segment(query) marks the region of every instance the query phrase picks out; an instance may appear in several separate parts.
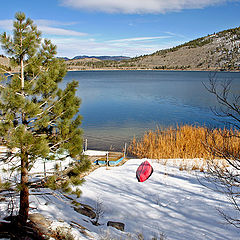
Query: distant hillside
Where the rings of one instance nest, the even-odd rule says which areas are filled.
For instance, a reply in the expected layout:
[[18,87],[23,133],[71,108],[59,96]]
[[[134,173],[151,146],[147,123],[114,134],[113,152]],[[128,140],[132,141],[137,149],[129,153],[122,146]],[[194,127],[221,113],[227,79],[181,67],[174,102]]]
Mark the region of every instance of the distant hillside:
[[[240,70],[240,27],[229,29],[190,41],[188,42],[172,48],[160,50],[152,54],[129,59],[125,59],[120,61],[105,60],[97,61],[95,60],[91,61],[67,62],[69,69],[74,70],[99,69],[159,69],[163,70],[167,69],[174,70],[226,70]],[[97,57],[91,58],[96,59]]]
[[[131,58],[123,56],[77,56],[72,59],[62,57],[66,62],[68,70],[113,70],[117,69],[122,70],[150,69],[169,70],[240,70],[240,27],[229,29],[190,41],[188,42],[172,48],[159,50],[152,54]],[[9,59],[2,55],[0,55],[0,69],[6,69],[11,70]]]
[[234,70],[239,69],[240,65],[240,27],[232,29],[226,30],[204,37],[196,39],[175,47],[168,49],[160,50],[150,55],[141,56],[131,60],[137,63],[136,64],[140,66],[144,66],[155,69],[179,69],[208,70],[217,69]]
[[82,55],[84,56],[76,56],[72,59],[80,59],[93,58],[101,60],[104,60],[102,61],[107,60],[118,61],[130,59],[130,57],[122,56],[88,56]]
[[68,57],[57,57],[57,58],[65,60],[65,61],[70,60]]
[[10,66],[10,62],[8,58],[6,56],[2,55],[0,55],[0,73],[5,71],[9,71],[12,69],[8,66]]

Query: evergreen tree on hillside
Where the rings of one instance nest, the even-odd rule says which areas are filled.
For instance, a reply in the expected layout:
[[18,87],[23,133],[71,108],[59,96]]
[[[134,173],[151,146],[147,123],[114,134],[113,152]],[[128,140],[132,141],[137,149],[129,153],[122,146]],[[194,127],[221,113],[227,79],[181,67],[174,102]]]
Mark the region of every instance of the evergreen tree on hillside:
[[[54,153],[66,153],[73,157],[77,157],[81,155],[82,149],[82,131],[79,127],[81,123],[81,117],[78,113],[81,101],[75,95],[78,85],[77,81],[69,82],[64,90],[60,89],[58,85],[63,79],[66,73],[66,67],[63,61],[56,58],[56,46],[52,44],[50,40],[41,40],[41,34],[31,19],[25,17],[24,13],[18,12],[15,16],[15,20],[13,24],[13,36],[4,33],[0,35],[0,40],[2,47],[11,58],[11,64],[19,69],[18,73],[12,74],[7,76],[6,74],[0,77],[1,82],[0,87],[0,134],[3,144],[9,149],[8,156],[8,161],[12,161],[17,158],[21,161],[19,166],[14,166],[20,170],[21,176],[19,185],[20,193],[19,221],[23,224],[28,220],[29,205],[29,171],[33,166],[38,158],[53,159],[58,155]],[[16,148],[19,150],[15,154],[12,148]]]

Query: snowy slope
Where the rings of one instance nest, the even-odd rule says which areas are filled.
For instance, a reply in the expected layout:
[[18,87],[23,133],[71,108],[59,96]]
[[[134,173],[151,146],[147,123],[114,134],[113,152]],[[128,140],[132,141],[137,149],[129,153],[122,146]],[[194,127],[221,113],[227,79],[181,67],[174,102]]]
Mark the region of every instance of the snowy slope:
[[97,198],[101,199],[104,204],[104,215],[100,222],[105,223],[109,220],[118,221],[125,223],[127,232],[136,233],[142,233],[146,239],[150,239],[155,236],[159,236],[161,232],[165,234],[168,239],[180,240],[187,239],[239,239],[239,235],[235,229],[222,223],[222,220],[218,213],[217,208],[228,210],[229,206],[224,196],[209,189],[200,184],[199,180],[203,180],[203,175],[198,172],[189,173],[185,171],[179,171],[178,168],[164,166],[154,162],[152,164],[154,171],[151,177],[146,181],[142,183],[137,182],[135,175],[136,169],[143,160],[131,160],[122,166],[108,170],[104,167],[98,169],[86,177],[86,182],[82,188],[83,194],[81,198],[81,202],[88,203],[92,205]]
[[[122,166],[118,167],[103,167],[99,168],[86,177],[86,182],[80,187],[83,192],[82,196],[76,199],[76,201],[95,207],[99,202],[103,213],[99,220],[100,226],[94,226],[90,221],[90,219],[74,211],[73,205],[69,199],[61,197],[57,192],[53,192],[49,190],[42,190],[33,193],[30,200],[31,212],[39,212],[46,216],[50,219],[55,220],[53,224],[58,225],[57,221],[64,221],[70,224],[73,220],[86,228],[87,236],[75,233],[76,239],[102,239],[102,237],[107,235],[115,236],[115,239],[137,239],[137,234],[143,234],[145,240],[151,239],[154,237],[159,237],[163,232],[167,240],[222,240],[229,239],[234,240],[240,239],[239,234],[236,229],[231,226],[224,223],[217,210],[219,208],[228,212],[231,211],[230,205],[224,196],[209,189],[200,184],[199,181],[204,181],[203,174],[197,171],[188,172],[186,171],[181,171],[176,167],[166,166],[158,163],[152,160],[152,164],[154,171],[151,177],[146,181],[142,183],[138,182],[136,178],[136,169],[143,160],[131,159]],[[111,227],[107,227],[107,221],[119,221],[125,224],[125,232],[119,231]],[[0,201],[0,213],[4,214],[4,203]],[[46,192],[50,194],[40,195],[37,194]]]

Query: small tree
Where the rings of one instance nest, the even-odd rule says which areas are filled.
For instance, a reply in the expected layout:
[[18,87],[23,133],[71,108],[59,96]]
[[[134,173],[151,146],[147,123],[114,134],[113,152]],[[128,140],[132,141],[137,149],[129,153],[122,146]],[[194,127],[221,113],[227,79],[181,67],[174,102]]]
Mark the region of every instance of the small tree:
[[[231,90],[231,81],[226,81],[220,84],[216,81],[216,77],[215,75],[210,78],[210,84],[206,86],[208,91],[212,94],[215,95],[220,106],[212,110],[216,116],[220,118],[226,127],[223,131],[216,132],[216,130],[209,130],[206,135],[206,140],[205,145],[208,151],[216,158],[208,161],[208,172],[206,172],[206,176],[207,180],[214,184],[214,189],[221,192],[227,196],[235,211],[235,215],[230,215],[223,211],[219,210],[222,215],[228,223],[232,224],[236,227],[240,228],[240,156],[239,147],[232,144],[240,141],[234,141],[240,139],[240,94],[234,95]],[[221,146],[216,144],[218,134],[222,135],[222,142]],[[228,165],[220,164],[217,159],[224,159]]]
[[[0,133],[3,143],[9,150],[6,158],[10,161],[17,158],[21,161],[19,166],[15,165],[15,170],[19,169],[21,174],[21,179],[19,184],[20,196],[19,221],[23,224],[27,223],[29,208],[29,171],[33,166],[38,158],[55,159],[57,153],[67,152],[72,157],[80,156],[82,151],[82,131],[79,127],[81,123],[81,117],[78,113],[81,101],[75,94],[78,83],[75,81],[68,83],[64,91],[57,86],[63,79],[66,73],[66,67],[63,61],[56,58],[56,46],[52,44],[50,40],[41,40],[41,34],[31,19],[25,17],[24,13],[18,12],[15,16],[15,20],[13,24],[13,36],[9,36],[5,32],[0,35],[0,40],[2,47],[11,58],[11,63],[19,73],[9,73],[1,76],[0,95]],[[17,152],[12,151],[13,148],[18,148]]]

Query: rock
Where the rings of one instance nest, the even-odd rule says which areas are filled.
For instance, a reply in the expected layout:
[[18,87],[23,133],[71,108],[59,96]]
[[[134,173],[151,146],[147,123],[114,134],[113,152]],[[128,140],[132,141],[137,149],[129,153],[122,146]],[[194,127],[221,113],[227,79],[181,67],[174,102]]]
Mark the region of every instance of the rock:
[[42,233],[45,234],[47,234],[49,231],[48,227],[50,226],[52,222],[46,219],[43,215],[38,213],[33,213],[35,214],[29,214],[29,219],[30,221],[35,227],[36,228]]
[[0,197],[0,202],[2,202],[6,201],[6,198],[1,196]]
[[115,228],[121,231],[124,231],[125,224],[120,222],[118,222],[108,221],[107,224],[107,226],[110,226]]
[[42,240],[46,239],[47,235],[48,237],[50,232],[49,229],[48,229],[51,223],[51,221],[47,220],[44,216],[38,213],[34,213],[36,214],[29,214],[28,220],[29,218],[29,220],[24,227],[19,216],[9,216],[4,219],[7,221],[11,221],[11,223],[0,223],[0,238],[5,235],[1,235],[1,233],[5,233],[7,232],[10,236],[14,236],[14,239],[26,239]]
[[46,219],[42,214],[38,213],[32,213],[34,214],[29,214],[29,220],[34,223],[36,224],[40,224],[45,227],[49,227],[51,225],[51,221]]
[[96,214],[90,206],[86,205],[82,205],[79,207],[74,207],[74,210],[79,213],[88,217],[92,219],[96,218]]

